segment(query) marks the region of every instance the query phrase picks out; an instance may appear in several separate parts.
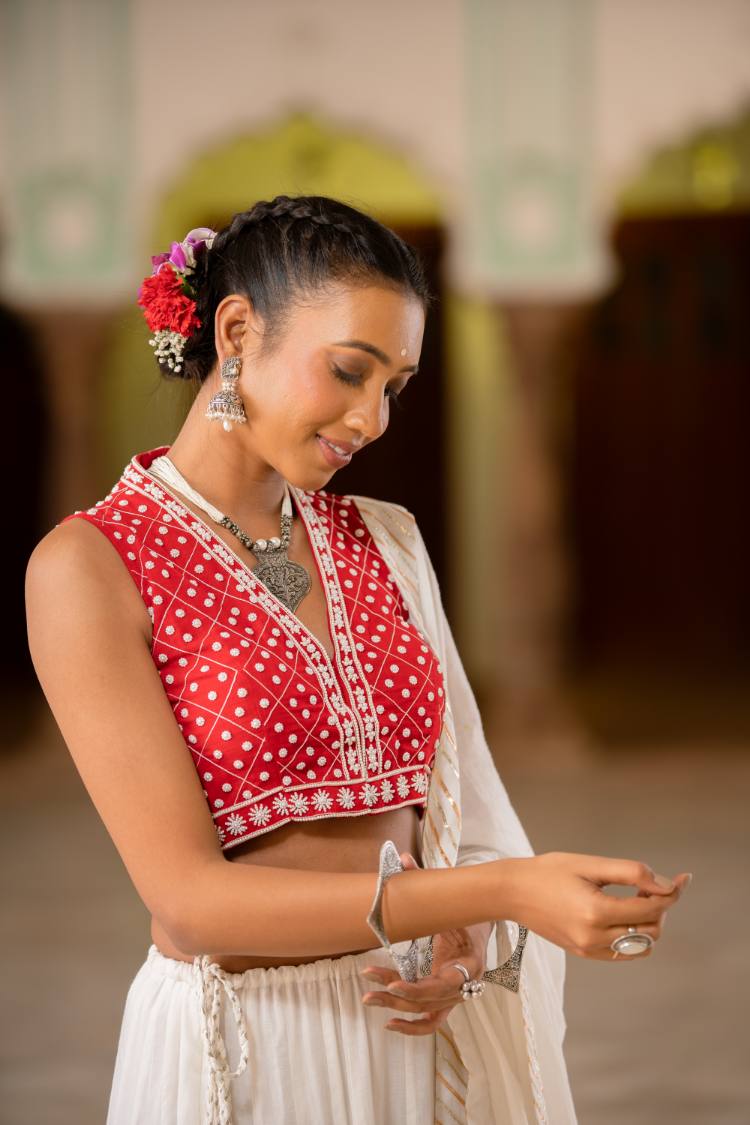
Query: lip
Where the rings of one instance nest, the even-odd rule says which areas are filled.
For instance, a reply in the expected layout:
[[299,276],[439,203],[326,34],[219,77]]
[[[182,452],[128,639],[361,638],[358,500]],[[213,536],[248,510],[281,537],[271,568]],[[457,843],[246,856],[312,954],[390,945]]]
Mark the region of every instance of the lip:
[[337,468],[345,466],[350,462],[353,455],[352,452],[348,452],[343,456],[337,453],[331,446],[328,441],[318,434],[315,439],[318,440],[321,451],[329,464]]
[[360,446],[350,442],[342,441],[330,438],[326,435],[318,433],[318,436],[351,454],[357,451],[360,447]]

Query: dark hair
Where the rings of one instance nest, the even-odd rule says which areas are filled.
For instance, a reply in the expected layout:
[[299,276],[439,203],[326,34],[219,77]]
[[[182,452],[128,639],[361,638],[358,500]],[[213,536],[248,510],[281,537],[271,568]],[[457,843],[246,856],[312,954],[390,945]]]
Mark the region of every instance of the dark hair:
[[[426,312],[433,300],[418,252],[386,226],[365,213],[338,200],[318,195],[279,195],[270,201],[258,201],[247,211],[238,214],[215,236],[211,249],[200,257],[190,281],[195,293],[201,327],[186,341],[182,377],[202,384],[217,360],[214,342],[214,316],[219,302],[230,293],[246,294],[263,320],[264,328],[261,355],[270,354],[282,336],[296,298],[322,290],[333,283],[347,282],[355,285],[384,284],[418,297]],[[165,374],[175,374],[162,367]]]

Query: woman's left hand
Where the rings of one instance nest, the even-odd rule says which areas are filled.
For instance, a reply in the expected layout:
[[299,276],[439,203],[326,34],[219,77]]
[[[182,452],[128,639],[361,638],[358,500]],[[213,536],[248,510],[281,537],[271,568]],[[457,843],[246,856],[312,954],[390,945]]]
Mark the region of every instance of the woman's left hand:
[[[364,968],[363,975],[383,986],[385,991],[367,991],[361,999],[369,1006],[390,1007],[400,1012],[424,1014],[418,1019],[401,1019],[395,1017],[385,1024],[386,1029],[397,1031],[407,1035],[424,1035],[434,1033],[456,1004],[464,1003],[461,987],[465,980],[464,975],[452,965],[458,960],[469,971],[471,979],[480,978],[486,967],[486,949],[492,923],[488,921],[470,927],[453,929],[433,936],[432,963],[430,975],[413,982],[404,981],[396,970],[375,966]],[[403,853],[399,856],[405,868],[414,868],[419,866],[410,853]]]

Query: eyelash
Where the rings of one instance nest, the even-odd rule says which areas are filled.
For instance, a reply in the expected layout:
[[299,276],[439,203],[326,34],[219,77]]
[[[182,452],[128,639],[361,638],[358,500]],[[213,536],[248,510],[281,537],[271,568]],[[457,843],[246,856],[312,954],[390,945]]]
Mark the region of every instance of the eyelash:
[[[336,377],[348,385],[359,385],[360,376],[357,376],[343,370],[334,364],[332,367],[333,372]],[[399,410],[405,410],[405,406],[400,400],[399,393],[393,391],[390,387],[386,389],[386,396]]]

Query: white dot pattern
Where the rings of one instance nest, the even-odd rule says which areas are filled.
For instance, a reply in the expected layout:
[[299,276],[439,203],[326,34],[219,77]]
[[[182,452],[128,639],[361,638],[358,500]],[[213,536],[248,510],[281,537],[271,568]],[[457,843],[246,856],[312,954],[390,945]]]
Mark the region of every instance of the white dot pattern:
[[147,471],[152,460],[170,449],[163,446],[134,455],[108,496],[89,509],[71,514],[89,519],[112,540],[138,587],[153,621],[152,656],[201,780],[222,850],[291,821],[375,813],[409,804],[424,807],[446,699],[440,665],[422,632],[410,621],[407,607],[352,497],[289,487],[322,575],[334,653],[332,660],[316,637],[243,565],[212,530]]

